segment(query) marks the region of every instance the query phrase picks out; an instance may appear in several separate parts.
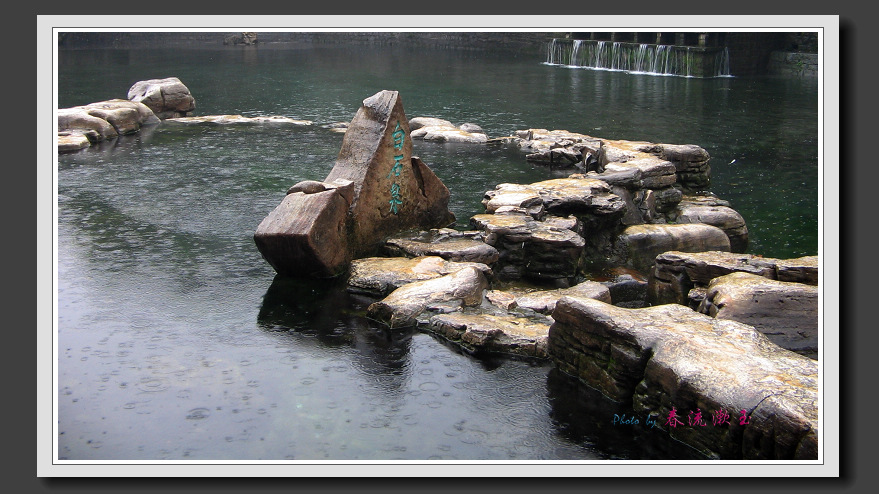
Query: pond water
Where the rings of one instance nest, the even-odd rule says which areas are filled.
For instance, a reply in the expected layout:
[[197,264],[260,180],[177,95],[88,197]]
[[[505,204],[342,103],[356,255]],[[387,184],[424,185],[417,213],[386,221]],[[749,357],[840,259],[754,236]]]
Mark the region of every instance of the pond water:
[[[480,124],[492,138],[528,128],[564,129],[598,137],[700,145],[712,155],[712,190],[745,217],[751,234],[750,253],[783,258],[818,254],[818,86],[815,80],[764,77],[695,79],[609,72],[547,65],[542,59],[502,52],[332,46],[304,47],[263,45],[245,48],[58,50],[58,107],[63,108],[126,96],[129,86],[140,80],[178,76],[196,97],[196,114],[279,115],[314,121],[311,127],[184,125],[166,123],[60,158],[57,165],[57,339],[57,449],[62,460],[511,460],[690,459],[698,454],[641,424],[613,425],[614,416],[632,413],[541,362],[468,356],[435,337],[415,330],[391,331],[362,317],[369,300],[348,295],[340,281],[319,282],[278,279],[252,243],[256,226],[281,200],[289,186],[304,179],[322,180],[331,170],[343,138],[320,125],[351,120],[363,99],[385,88],[400,91],[407,117],[430,116]],[[449,187],[458,229],[466,229],[470,216],[482,212],[481,195],[501,182],[528,183],[568,173],[526,163],[522,152],[506,147],[439,144],[414,141],[414,150]]]

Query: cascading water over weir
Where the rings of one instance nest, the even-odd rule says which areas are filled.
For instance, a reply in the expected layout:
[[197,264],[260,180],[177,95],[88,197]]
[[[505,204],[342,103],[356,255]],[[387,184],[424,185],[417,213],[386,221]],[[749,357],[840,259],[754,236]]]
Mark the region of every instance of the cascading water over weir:
[[587,40],[553,39],[547,46],[546,64],[660,75],[706,78],[721,77],[729,77],[729,53],[725,47],[703,47]]

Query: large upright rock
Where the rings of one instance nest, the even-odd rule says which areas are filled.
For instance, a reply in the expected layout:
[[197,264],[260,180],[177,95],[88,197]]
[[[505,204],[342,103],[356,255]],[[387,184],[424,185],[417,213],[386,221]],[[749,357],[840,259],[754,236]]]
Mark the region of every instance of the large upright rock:
[[424,229],[448,226],[456,220],[448,208],[450,191],[421,160],[412,156],[412,144],[409,127],[398,92],[385,90],[365,99],[348,128],[334,167],[326,178],[328,182],[343,179],[351,180],[355,184],[354,197],[349,210],[350,244],[356,256],[371,252],[389,236],[416,227]]
[[282,204],[261,222],[254,236],[257,246],[265,259],[282,275],[332,277],[345,273],[352,259],[369,256],[377,252],[386,239],[405,230],[444,227],[454,222],[454,215],[448,210],[449,190],[421,160],[413,156],[408,123],[397,91],[382,91],[364,101],[347,130],[335,166],[323,182],[308,180],[292,186]]
[[188,116],[195,108],[195,100],[190,91],[176,76],[163,79],[153,79],[136,82],[129,90],[127,96],[129,100],[142,103],[148,107],[161,119],[180,117]]

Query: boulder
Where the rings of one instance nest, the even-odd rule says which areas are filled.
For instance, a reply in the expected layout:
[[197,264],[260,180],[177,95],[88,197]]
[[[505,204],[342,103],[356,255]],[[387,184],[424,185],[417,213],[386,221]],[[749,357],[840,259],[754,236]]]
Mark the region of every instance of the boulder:
[[97,141],[101,141],[116,138],[119,134],[115,127],[106,120],[100,117],[91,114],[83,107],[73,107],[75,108],[61,109],[57,110],[58,132],[71,131],[86,132],[90,132],[96,137]]
[[261,221],[254,235],[256,246],[266,261],[281,275],[326,278],[338,276],[347,270],[351,257],[347,234],[348,211],[353,193],[354,184],[349,181],[340,180],[309,189],[310,193],[299,191],[288,193],[279,205]]
[[748,242],[748,230],[744,218],[737,212],[730,207],[728,202],[720,200],[712,196],[701,195],[703,196],[685,196],[677,206],[676,219],[677,223],[702,223],[718,227],[725,232],[730,242],[730,251],[736,253],[742,253],[747,250]]
[[79,150],[92,144],[124,135],[137,133],[143,126],[158,124],[160,121],[148,107],[140,103],[119,99],[114,99],[81,106],[58,110],[57,115],[59,139],[59,152],[69,152]]
[[419,315],[436,305],[442,305],[456,307],[481,305],[483,298],[483,292],[489,284],[481,270],[470,266],[448,275],[424,281],[409,283],[395,290],[382,300],[371,304],[367,309],[366,317],[385,323],[391,328],[411,327],[417,325]]
[[487,277],[491,277],[492,271],[487,265],[479,263],[448,261],[436,256],[415,257],[417,258],[393,257],[374,257],[352,260],[348,281],[348,291],[378,297],[385,297],[398,288],[413,282],[429,280],[457,272],[466,267],[473,267],[483,273]]
[[625,228],[618,238],[616,248],[619,264],[628,266],[645,273],[649,273],[658,255],[670,251],[694,252],[717,251],[730,251],[729,239],[721,229],[710,225],[695,223],[689,224],[651,224],[635,225]]
[[326,178],[326,182],[344,179],[354,182],[354,197],[349,209],[350,244],[355,258],[370,254],[382,245],[386,239],[400,232],[415,228],[426,229],[448,226],[454,222],[454,216],[448,208],[450,192],[428,166],[412,154],[412,144],[408,122],[403,109],[402,100],[397,91],[381,91],[365,100],[349,126],[334,167]]
[[195,108],[195,100],[190,91],[177,77],[169,77],[169,78],[138,81],[129,89],[127,96],[128,100],[142,103],[151,109],[158,118],[163,119],[188,116]]
[[619,308],[593,299],[564,297],[557,303],[548,337],[547,351],[560,370],[576,377],[614,400],[631,405],[637,414],[648,414],[674,438],[695,448],[710,458],[758,460],[814,460],[818,458],[819,423],[818,418],[818,367],[816,361],[777,346],[753,327],[734,321],[716,319],[676,304],[636,309]]
[[712,279],[708,286],[705,296],[698,308],[699,312],[716,318],[738,321],[752,326],[767,336],[769,340],[780,346],[817,360],[818,355],[819,331],[819,294],[818,287],[800,283],[779,281],[744,272],[737,272]]
[[142,126],[147,125],[154,125],[160,123],[158,117],[147,107],[140,103],[119,99],[98,102],[83,106],[89,114],[107,121],[113,126],[119,135],[133,134],[139,131]]
[[456,127],[450,121],[433,117],[415,117],[409,120],[409,127],[411,131],[419,130],[424,127]]

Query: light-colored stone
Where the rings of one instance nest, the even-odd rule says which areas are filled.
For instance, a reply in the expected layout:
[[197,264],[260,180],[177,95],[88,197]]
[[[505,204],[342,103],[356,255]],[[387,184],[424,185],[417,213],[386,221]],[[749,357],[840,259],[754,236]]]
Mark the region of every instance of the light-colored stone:
[[199,116],[177,117],[167,118],[165,121],[169,123],[190,124],[201,124],[206,123],[222,125],[239,124],[285,124],[297,126],[311,126],[314,122],[307,120],[302,120],[281,116],[267,116],[245,117],[241,115],[207,115],[205,116]]
[[455,313],[433,315],[430,319],[427,326],[429,330],[440,335],[472,352],[499,353],[541,358],[546,358],[546,342],[551,320],[547,318],[540,319],[506,315]]
[[477,306],[482,303],[484,290],[488,287],[488,283],[482,271],[471,266],[442,277],[407,284],[395,290],[382,300],[371,304],[367,309],[367,317],[387,324],[391,328],[410,327],[417,325],[417,317],[434,304],[446,304],[451,303],[463,306]]
[[425,256],[416,258],[396,257],[373,257],[356,259],[351,262],[348,284],[349,291],[380,297],[386,296],[396,289],[413,282],[438,278],[458,271],[466,267],[473,267],[482,272],[484,276],[491,277],[492,271],[486,264],[477,263],[448,261],[438,256]]
[[153,79],[136,82],[129,90],[127,96],[128,100],[142,103],[148,107],[161,119],[188,116],[195,108],[195,100],[186,86],[175,76],[162,79]]

